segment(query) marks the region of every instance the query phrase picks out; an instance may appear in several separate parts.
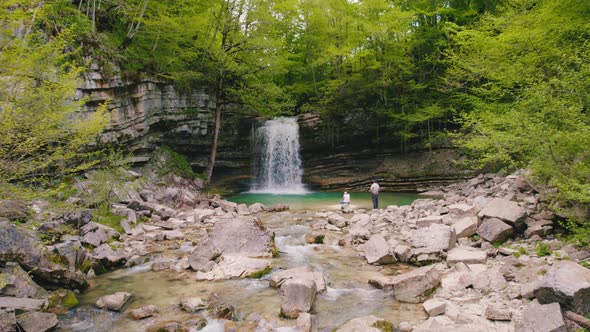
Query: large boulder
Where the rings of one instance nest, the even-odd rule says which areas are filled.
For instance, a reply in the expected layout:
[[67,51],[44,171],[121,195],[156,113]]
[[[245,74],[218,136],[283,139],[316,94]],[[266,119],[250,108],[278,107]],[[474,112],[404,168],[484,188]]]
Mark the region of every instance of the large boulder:
[[206,241],[204,241],[194,249],[189,258],[189,263],[192,269],[199,271],[204,271],[211,270],[212,266],[210,262],[226,255],[241,256],[247,258],[271,258],[275,250],[274,234],[264,227],[257,219],[251,218],[241,218],[236,219],[221,219],[216,222],[212,232]]
[[5,297],[0,297],[0,309],[5,309],[11,311],[19,310],[22,311],[38,311],[47,308],[47,299],[31,299],[27,298]]
[[288,280],[296,278],[301,279],[309,279],[314,281],[316,285],[317,292],[322,292],[326,290],[326,284],[324,276],[321,272],[315,272],[308,266],[301,266],[289,269],[277,271],[272,274],[269,279],[269,287],[280,288],[283,283]]
[[329,223],[336,226],[340,228],[344,227],[348,225],[348,220],[344,217],[342,215],[334,213],[330,213],[332,214],[328,215],[327,219]]
[[395,258],[390,251],[390,247],[384,237],[378,234],[375,234],[365,243],[364,248],[364,255],[370,265],[374,263],[379,264],[390,264],[395,262]]
[[356,214],[351,218],[349,222],[351,226],[349,232],[349,233],[353,238],[368,239],[371,235],[370,231],[373,226],[371,222],[369,214]]
[[109,245],[105,243],[94,249],[88,256],[90,259],[94,260],[95,264],[100,264],[104,268],[108,268],[121,266],[125,264],[126,260],[126,252],[122,249],[113,249]]
[[478,216],[470,216],[461,219],[452,225],[455,231],[458,238],[468,237],[473,235],[476,233],[478,226]]
[[71,270],[75,270],[81,266],[86,259],[87,255],[87,250],[83,247],[81,242],[77,237],[73,237],[65,240],[64,242],[58,243],[50,247],[52,251],[63,257],[67,260],[69,269]]
[[365,316],[350,320],[338,328],[333,331],[338,332],[357,332],[361,331],[366,332],[374,332],[393,331],[393,325],[388,321],[382,319],[375,316]]
[[426,248],[429,252],[446,251],[450,250],[455,246],[457,238],[454,229],[450,226],[438,224],[431,224],[428,228],[424,228],[413,231],[409,238],[409,242],[413,248]]
[[520,230],[524,224],[527,215],[526,210],[515,202],[500,198],[494,198],[484,206],[484,208],[479,212],[478,216],[483,219],[488,218],[497,218]]
[[452,249],[448,252],[447,259],[447,263],[450,265],[458,263],[473,264],[484,264],[487,259],[487,252],[475,249],[471,247],[461,246]]
[[250,213],[254,214],[266,211],[268,210],[266,206],[260,203],[255,203],[251,205],[248,208],[250,212]]
[[217,200],[214,200],[214,204],[215,203],[224,210],[228,212],[236,212],[237,210],[238,204],[236,203],[221,199]]
[[566,332],[567,330],[566,325],[563,319],[559,303],[553,303],[544,305],[540,304],[535,300],[528,305],[522,312],[522,318],[515,326],[515,332],[528,332],[532,331],[539,332]]
[[192,313],[201,310],[206,309],[207,305],[200,297],[187,297],[181,299],[180,304],[181,308],[186,311]]
[[82,241],[84,243],[97,247],[103,243],[107,242],[109,239],[108,234],[101,228],[96,229],[96,230],[88,232],[83,236]]
[[479,272],[474,275],[473,284],[473,288],[479,291],[484,294],[494,293],[498,293],[507,287],[507,282],[503,275],[500,271],[500,269],[496,267],[496,268],[487,269]]
[[158,313],[159,311],[158,307],[154,305],[148,305],[129,311],[128,316],[134,320],[138,320],[153,316],[154,315]]
[[473,285],[474,281],[474,275],[472,272],[462,271],[457,271],[446,274],[441,281],[441,286],[443,290],[451,292],[457,291],[461,291],[468,287]]
[[83,211],[78,211],[65,213],[56,218],[55,220],[61,223],[65,223],[72,226],[76,229],[78,229],[92,221],[93,217],[92,210],[85,210]]
[[448,206],[449,213],[452,214],[460,216],[467,215],[475,215],[476,211],[477,211],[477,207],[473,205],[469,205],[464,203],[457,203]]
[[571,261],[562,261],[553,265],[534,290],[534,294],[540,303],[550,303],[557,302],[561,304],[565,307],[580,314],[585,315],[590,314],[590,270],[578,264]]
[[300,312],[309,312],[312,308],[316,293],[316,285],[314,281],[309,279],[304,278],[289,279],[282,284],[280,289],[281,301],[280,315],[284,317],[294,319],[298,317]]
[[11,262],[1,269],[0,278],[0,296],[12,296],[20,298],[32,298],[39,299],[48,297],[48,292],[34,282],[26,272],[17,263]]
[[501,220],[497,218],[490,218],[485,220],[477,229],[477,233],[480,237],[489,242],[503,242],[514,234],[514,229],[509,225],[505,223]]
[[439,215],[430,215],[416,220],[416,225],[419,229],[420,228],[428,227],[433,224],[439,224],[443,223],[443,216]]
[[6,222],[0,222],[0,262],[17,262],[26,271],[30,273],[35,277],[47,283],[69,288],[86,289],[88,285],[86,278],[82,273],[70,270],[68,265],[63,263],[68,260],[58,254],[49,252],[46,247],[42,244],[38,236],[33,233]]
[[121,311],[121,310],[132,296],[132,294],[127,292],[118,292],[113,294],[104,296],[98,299],[95,305],[100,308],[104,308],[108,310],[115,311]]
[[399,302],[417,303],[421,302],[425,294],[439,285],[441,277],[435,265],[430,265],[419,268],[412,271],[395,276],[390,279],[390,283],[393,289],[394,296]]
[[225,254],[217,260],[216,264],[212,265],[210,270],[205,272],[201,271],[197,271],[196,278],[198,280],[206,280],[210,281],[252,277],[259,277],[266,273],[270,270],[271,260],[264,258],[253,258],[239,254]]
[[57,316],[52,313],[32,312],[28,312],[17,316],[16,318],[18,324],[23,331],[28,332],[43,332],[51,330],[58,325],[58,321]]
[[439,315],[444,314],[446,309],[446,301],[441,299],[435,298],[427,300],[423,303],[423,307],[427,314],[431,317]]

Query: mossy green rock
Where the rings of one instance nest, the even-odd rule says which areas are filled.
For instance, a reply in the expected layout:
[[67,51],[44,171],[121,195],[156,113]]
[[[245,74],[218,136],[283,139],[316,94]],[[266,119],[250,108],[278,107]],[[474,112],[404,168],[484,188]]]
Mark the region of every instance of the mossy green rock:
[[84,289],[88,287],[86,277],[77,271],[73,271],[63,265],[55,262],[67,263],[67,259],[63,259],[55,256],[56,254],[48,251],[46,247],[42,244],[37,234],[21,227],[17,227],[10,223],[0,221],[0,262],[16,262],[27,272],[37,279],[45,283],[68,288]]
[[78,305],[78,300],[74,292],[70,290],[60,289],[55,291],[49,296],[48,301],[48,311],[58,314],[65,314],[69,310],[77,305]]

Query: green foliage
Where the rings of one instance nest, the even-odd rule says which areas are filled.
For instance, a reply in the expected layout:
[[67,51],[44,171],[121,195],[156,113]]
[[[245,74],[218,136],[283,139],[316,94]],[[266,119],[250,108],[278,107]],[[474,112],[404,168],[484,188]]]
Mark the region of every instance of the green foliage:
[[167,174],[172,174],[183,177],[188,178],[202,177],[203,176],[194,172],[187,158],[168,147],[162,147],[155,151],[154,156],[150,163],[160,177]]
[[536,247],[535,250],[538,256],[539,257],[550,256],[553,252],[549,246],[545,243],[541,242],[539,242]]
[[51,294],[48,299],[48,307],[53,308],[62,306],[68,310],[78,305],[79,302],[74,292],[70,290],[62,289],[58,289]]
[[[82,68],[69,59],[74,52],[65,53],[64,49],[71,48],[72,31],[64,29],[48,38],[44,32],[35,27],[36,19],[41,20],[45,18],[42,4],[24,3],[13,8],[12,4],[4,2],[0,6],[3,12],[2,19],[9,23],[0,33],[0,74],[3,78],[0,82],[0,146],[0,180],[7,181],[33,179],[43,176],[62,176],[66,174],[78,172],[94,165],[96,160],[87,148],[106,125],[107,119],[104,106],[92,114],[82,114],[77,112],[84,101],[76,98],[75,92],[78,77]],[[12,30],[23,26],[26,32],[21,36],[15,36]]]
[[126,170],[129,166],[129,161],[120,150],[111,150],[106,154],[101,168],[90,171],[86,175],[88,180],[86,183],[88,189],[78,193],[88,207],[95,207],[98,211],[99,222],[112,226],[116,221],[116,229],[120,229],[118,223],[121,219],[117,220],[110,212],[110,205],[121,195],[125,195],[127,190],[131,189],[126,182],[129,178]]
[[266,275],[272,271],[272,267],[268,266],[263,269],[252,273],[248,276],[249,278],[258,279]]
[[47,255],[47,257],[51,262],[67,268],[69,265],[69,263],[67,259],[63,256],[59,254],[52,252],[48,252]]
[[519,257],[522,255],[528,255],[528,251],[524,247],[520,246],[516,249],[518,250],[514,252],[513,255],[518,258]]
[[588,115],[590,83],[590,24],[588,20],[590,3],[571,0],[562,1],[546,0],[542,1],[509,1],[501,10],[501,15],[485,15],[472,27],[461,27],[452,37],[455,47],[448,50],[448,59],[452,63],[445,78],[446,88],[451,98],[457,101],[455,107],[461,112],[464,135],[457,141],[472,159],[471,167],[480,167],[492,171],[503,169],[530,168],[538,181],[557,188],[556,198],[564,214],[571,218],[578,217],[569,229],[577,233],[588,228],[588,213],[576,214],[590,204],[590,156],[587,147],[590,142],[590,119]]
[[380,320],[370,325],[373,327],[378,329],[379,331],[384,332],[393,332],[394,330],[393,324],[391,322],[384,320]]
[[[590,2],[571,0],[380,1],[254,0],[192,0],[174,1],[118,0],[98,3],[59,0],[47,2],[9,0],[0,3],[0,64],[0,109],[0,182],[61,177],[97,166],[103,157],[87,150],[107,122],[105,106],[91,116],[76,112],[85,101],[75,99],[76,80],[90,62],[99,64],[103,75],[118,72],[131,79],[152,76],[168,80],[187,92],[205,86],[213,98],[217,113],[229,110],[251,115],[321,113],[322,121],[319,133],[324,143],[359,144],[356,138],[341,131],[343,127],[367,138],[366,144],[402,150],[447,147],[452,136],[469,158],[469,167],[492,171],[530,168],[538,182],[557,188],[554,208],[569,219],[566,225],[580,243],[590,243],[589,220],[590,186],[590,120],[588,113],[590,98]],[[190,177],[196,176],[185,158],[171,151],[171,163],[163,171]],[[57,198],[73,195],[70,185],[61,183],[54,191]],[[100,182],[109,184],[108,176],[98,174]],[[100,193],[99,201],[108,202],[110,198]]]
[[121,216],[115,214],[104,208],[96,209],[96,213],[94,215],[94,220],[99,223],[112,228],[116,230],[121,233],[124,233],[124,229],[120,226],[120,222],[125,218]]

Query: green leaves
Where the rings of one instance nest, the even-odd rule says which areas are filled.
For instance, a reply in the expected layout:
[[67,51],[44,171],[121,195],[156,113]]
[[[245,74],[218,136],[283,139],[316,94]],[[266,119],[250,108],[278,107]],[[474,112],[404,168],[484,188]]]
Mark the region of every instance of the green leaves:
[[78,112],[83,101],[77,100],[75,93],[80,68],[69,60],[69,54],[64,53],[71,36],[67,30],[47,40],[41,31],[34,29],[31,25],[35,19],[43,20],[43,13],[39,7],[33,7],[30,12],[15,11],[5,19],[29,28],[24,35],[16,36],[9,31],[0,31],[0,40],[5,42],[0,52],[0,61],[3,65],[0,74],[4,79],[0,80],[0,170],[0,180],[5,181],[20,180],[48,175],[61,175],[87,168],[94,163],[85,157],[89,157],[86,147],[95,141],[96,136],[106,126],[105,107],[93,114],[82,114]]
[[464,129],[467,134],[460,142],[476,159],[480,166],[494,169],[527,167],[532,169],[538,178],[558,188],[558,197],[569,205],[590,202],[590,192],[587,187],[590,180],[590,154],[587,148],[590,143],[590,119],[588,115],[588,98],[590,86],[590,62],[589,43],[585,39],[590,32],[590,24],[587,18],[590,11],[590,4],[576,1],[558,1],[546,0],[521,6],[514,3],[509,4],[501,16],[485,16],[476,27],[457,32],[456,38],[458,47],[450,54],[453,64],[446,81],[450,90],[461,102]]

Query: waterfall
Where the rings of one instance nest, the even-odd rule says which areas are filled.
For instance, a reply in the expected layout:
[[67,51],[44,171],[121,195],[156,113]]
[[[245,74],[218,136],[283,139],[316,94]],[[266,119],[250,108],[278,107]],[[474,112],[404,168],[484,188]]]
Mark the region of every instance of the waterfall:
[[300,150],[299,139],[299,128],[295,117],[283,117],[266,121],[264,125],[258,128],[255,133],[255,157],[254,168],[255,180],[252,186],[251,192],[263,193],[288,194],[299,194],[307,192],[302,182],[303,169],[299,151]]

